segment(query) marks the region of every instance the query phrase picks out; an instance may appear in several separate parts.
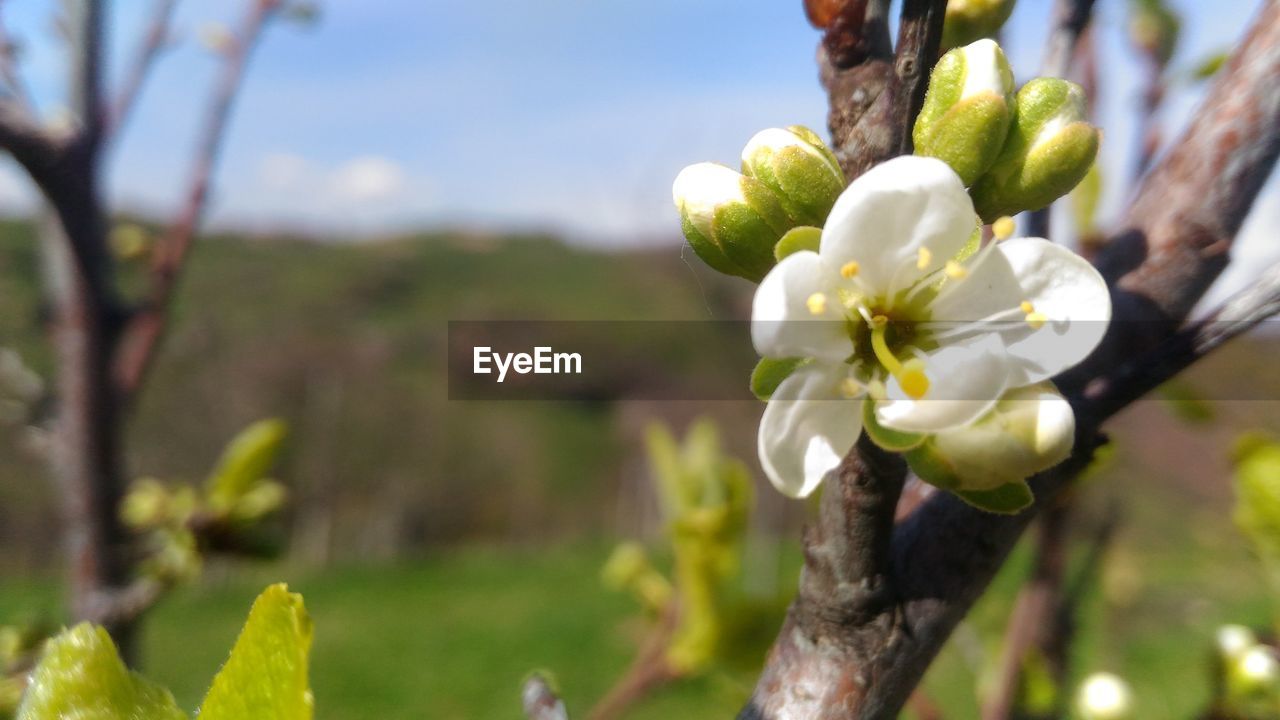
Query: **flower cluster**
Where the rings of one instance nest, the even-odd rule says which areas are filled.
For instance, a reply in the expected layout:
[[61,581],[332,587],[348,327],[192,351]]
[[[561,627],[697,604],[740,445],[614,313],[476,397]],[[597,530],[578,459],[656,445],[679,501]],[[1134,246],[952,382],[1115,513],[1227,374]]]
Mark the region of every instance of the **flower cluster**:
[[985,505],[982,494],[1016,492],[1025,477],[1063,459],[1073,444],[1074,420],[1070,407],[1046,380],[1083,360],[1100,341],[1110,317],[1110,298],[1104,280],[1088,262],[1066,249],[1039,238],[1004,239],[975,250],[978,219],[960,178],[947,164],[932,158],[901,157],[879,165],[854,181],[839,198],[822,232],[817,251],[803,250],[787,255],[762,281],[753,303],[752,334],[756,350],[767,359],[801,359],[773,391],[760,425],[759,452],[766,474],[779,490],[791,496],[808,496],[849,450],[864,428],[881,445],[903,452],[921,477]]
[[[983,40],[947,53],[933,70],[929,91],[913,132],[917,155],[886,161],[845,186],[836,156],[807,128],[769,129],[755,136],[743,152],[742,173],[706,162],[680,172],[673,190],[686,238],[701,258],[718,271],[760,282],[752,310],[752,339],[762,359],[752,378],[752,390],[768,403],[760,427],[758,446],[762,466],[772,483],[787,496],[806,497],[837,466],[863,432],[884,449],[902,453],[919,477],[989,511],[1014,513],[1034,501],[1025,478],[1065,459],[1075,442],[1075,414],[1049,379],[1087,358],[1106,332],[1111,313],[1110,293],[1100,274],[1083,258],[1042,238],[1009,238],[1015,225],[1007,215],[1043,207],[1072,189],[1090,169],[1100,135],[1086,120],[1081,89],[1057,79],[1034,79],[1015,94],[1012,71],[997,43]],[[983,244],[982,224],[992,223],[994,239]]]

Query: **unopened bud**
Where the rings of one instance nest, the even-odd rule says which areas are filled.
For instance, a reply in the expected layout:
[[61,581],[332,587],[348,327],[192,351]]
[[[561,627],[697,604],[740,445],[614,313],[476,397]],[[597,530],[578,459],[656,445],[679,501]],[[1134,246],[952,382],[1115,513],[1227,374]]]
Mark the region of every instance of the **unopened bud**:
[[996,162],[974,185],[971,192],[977,210],[984,221],[990,222],[1001,216],[1043,208],[1072,190],[1087,174],[1097,154],[1100,141],[1100,131],[1087,122],[1084,91],[1077,85],[1057,78],[1038,78],[1026,84],[1017,95],[1014,121],[1004,148]]
[[1081,720],[1125,720],[1134,717],[1133,696],[1130,687],[1123,679],[1108,673],[1095,673],[1087,678],[1079,690],[1076,703]]
[[757,133],[748,143],[742,152],[742,165],[743,173],[758,180],[775,193],[782,206],[792,220],[792,225],[823,226],[837,198],[845,186],[845,177],[834,154],[827,148],[816,133],[802,126],[792,126],[786,129],[770,128]]
[[1259,644],[1248,649],[1233,662],[1228,665],[1226,684],[1228,703],[1245,707],[1257,704],[1259,700],[1271,698],[1280,686],[1280,664],[1273,649],[1267,646]]
[[937,433],[908,454],[908,459],[922,479],[949,490],[985,492],[1021,482],[1031,475],[1057,464],[1069,455],[1074,443],[1075,420],[1071,406],[1051,384],[1044,383],[1015,389],[1006,393],[986,415],[969,425]]
[[720,272],[759,281],[775,263],[773,249],[778,240],[793,224],[772,191],[757,179],[745,176],[727,167],[712,163],[701,163],[684,168],[673,184],[674,201],[680,213],[683,231],[693,249],[703,261]]
[[946,5],[942,47],[947,49],[962,46],[977,40],[995,35],[1009,18],[1013,11],[1016,0],[949,0]]
[[996,161],[1005,145],[1014,114],[1013,77],[1008,61],[998,44],[991,40],[981,40],[946,53],[933,70],[924,104],[913,131],[916,154],[941,159],[955,170],[966,186],[972,185]]

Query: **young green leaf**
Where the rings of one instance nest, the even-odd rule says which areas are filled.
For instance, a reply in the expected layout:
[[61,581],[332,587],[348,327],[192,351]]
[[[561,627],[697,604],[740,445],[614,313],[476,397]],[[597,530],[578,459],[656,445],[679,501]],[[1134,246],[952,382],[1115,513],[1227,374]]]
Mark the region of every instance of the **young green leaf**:
[[47,644],[43,657],[34,671],[17,716],[17,720],[186,720],[187,716],[177,706],[171,694],[163,688],[128,670],[120,659],[115,646],[104,628],[81,624],[58,635]]
[[308,659],[312,638],[312,625],[300,595],[289,593],[284,583],[268,587],[255,601],[245,625],[226,663],[215,678],[198,715],[201,720],[310,720],[313,715],[313,699],[308,680]]
[[275,461],[287,433],[287,427],[283,421],[273,419],[256,422],[241,432],[228,444],[217,466],[207,481],[206,487],[211,504],[217,509],[230,510],[241,497],[266,477]]

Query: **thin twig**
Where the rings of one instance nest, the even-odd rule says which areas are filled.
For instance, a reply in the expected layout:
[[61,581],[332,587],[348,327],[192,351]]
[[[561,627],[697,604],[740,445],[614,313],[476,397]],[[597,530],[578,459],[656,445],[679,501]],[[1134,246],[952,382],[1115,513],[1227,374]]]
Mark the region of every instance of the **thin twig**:
[[136,104],[146,80],[156,60],[169,41],[171,22],[178,0],[155,0],[151,14],[151,19],[130,67],[126,74],[119,94],[112,108],[106,129],[107,135],[116,135],[124,125]]
[[589,720],[612,720],[622,715],[625,710],[656,689],[679,678],[682,674],[667,660],[667,651],[678,623],[680,611],[677,602],[671,602],[664,610],[656,625],[644,641],[638,654],[628,669],[588,714]]
[[170,308],[183,267],[208,204],[212,178],[226,134],[233,106],[243,82],[247,64],[265,26],[282,4],[282,0],[253,0],[236,40],[226,52],[221,74],[215,85],[196,150],[184,204],[175,220],[156,243],[152,258],[152,288],[147,301],[133,316],[126,330],[116,368],[117,390],[126,398],[136,393],[152,363],[165,329]]

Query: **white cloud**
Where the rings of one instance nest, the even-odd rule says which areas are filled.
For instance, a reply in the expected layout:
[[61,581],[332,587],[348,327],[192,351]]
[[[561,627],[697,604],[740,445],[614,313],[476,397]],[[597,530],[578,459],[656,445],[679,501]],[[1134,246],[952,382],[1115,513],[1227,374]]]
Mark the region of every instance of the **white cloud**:
[[407,179],[405,173],[399,165],[385,157],[377,156],[362,156],[349,161],[334,170],[329,177],[329,189],[335,199],[353,203],[363,203],[389,200],[403,194],[407,187]]

